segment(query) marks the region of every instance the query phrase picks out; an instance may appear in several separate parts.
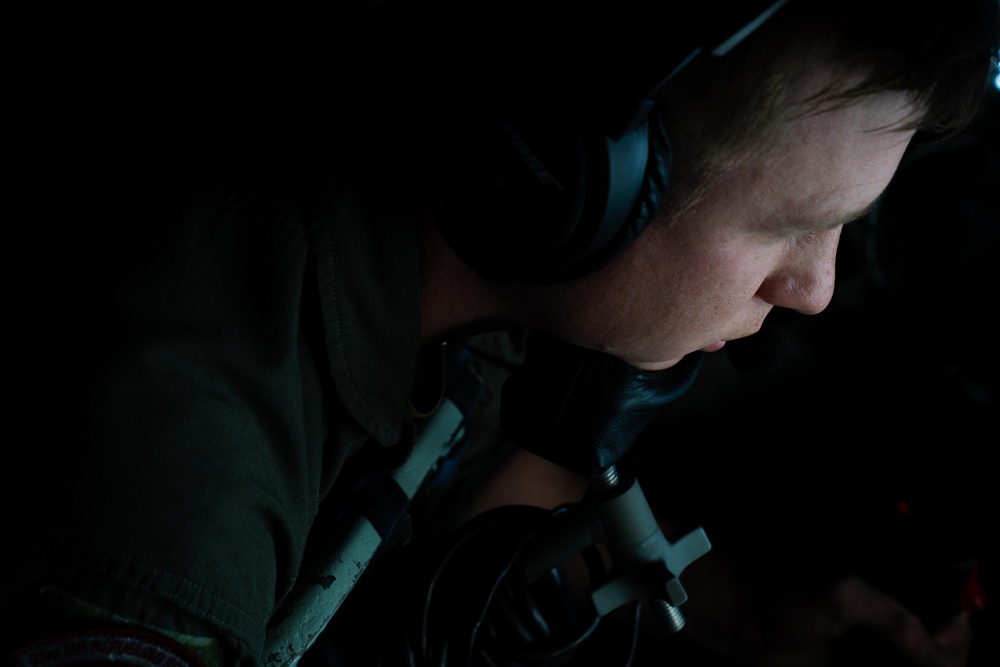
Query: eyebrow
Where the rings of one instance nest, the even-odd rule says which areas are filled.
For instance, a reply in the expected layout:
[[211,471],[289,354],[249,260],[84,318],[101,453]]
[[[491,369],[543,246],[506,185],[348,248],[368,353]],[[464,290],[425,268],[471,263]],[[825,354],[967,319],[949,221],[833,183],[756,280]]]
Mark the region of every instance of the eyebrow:
[[866,206],[856,211],[838,214],[821,222],[816,228],[824,230],[833,229],[842,226],[862,218],[866,216],[879,205],[886,191],[884,191]]

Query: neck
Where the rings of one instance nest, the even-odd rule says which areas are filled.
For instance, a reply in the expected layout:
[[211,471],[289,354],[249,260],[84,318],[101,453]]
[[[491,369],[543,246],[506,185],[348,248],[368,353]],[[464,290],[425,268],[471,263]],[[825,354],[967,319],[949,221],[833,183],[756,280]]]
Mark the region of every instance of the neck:
[[423,214],[418,223],[421,287],[421,343],[426,345],[457,337],[503,328],[516,322],[514,303],[507,290],[486,280],[459,258],[443,238],[436,224],[429,214]]

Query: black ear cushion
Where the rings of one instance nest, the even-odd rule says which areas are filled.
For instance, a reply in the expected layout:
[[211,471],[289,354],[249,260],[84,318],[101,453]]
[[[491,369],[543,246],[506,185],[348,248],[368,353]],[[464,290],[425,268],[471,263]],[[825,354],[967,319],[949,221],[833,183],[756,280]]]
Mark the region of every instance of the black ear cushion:
[[673,164],[673,148],[661,116],[654,111],[649,118],[649,152],[642,189],[629,217],[621,229],[604,248],[584,260],[562,270],[548,275],[544,282],[549,283],[567,282],[595,272],[608,264],[636,239],[658,213],[665,202],[668,192]]
[[[541,125],[547,140],[546,160],[563,160],[570,168],[558,170],[565,174],[580,170],[565,197],[547,198],[534,175],[524,168],[520,158],[510,150],[509,140],[496,132],[494,122],[467,123],[460,132],[441,131],[434,153],[438,157],[433,169],[437,177],[436,217],[444,237],[459,256],[488,279],[497,282],[515,281],[537,284],[567,282],[601,269],[635,240],[665,202],[674,155],[662,120],[654,111],[645,123],[646,161],[632,210],[603,246],[588,250],[576,247],[588,237],[577,232],[578,211],[572,212],[570,207],[584,206],[586,197],[603,204],[611,193],[585,192],[584,164],[588,158],[607,167],[610,156],[595,148],[587,151],[579,135],[564,123]],[[513,164],[499,169],[512,177],[520,177],[519,185],[498,192],[491,177],[496,172],[498,156]]]

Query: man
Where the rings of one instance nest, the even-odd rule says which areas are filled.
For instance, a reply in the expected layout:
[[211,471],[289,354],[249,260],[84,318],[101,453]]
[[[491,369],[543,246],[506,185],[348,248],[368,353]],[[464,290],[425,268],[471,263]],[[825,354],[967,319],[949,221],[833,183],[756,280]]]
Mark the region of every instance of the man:
[[[970,5],[896,33],[896,6],[811,9],[792,1],[731,56],[683,71],[660,90],[647,134],[654,141],[661,112],[676,161],[669,188],[632,206],[650,208],[641,224],[623,228],[598,256],[563,264],[556,276],[498,277],[461,246],[448,203],[441,206],[405,113],[386,103],[386,93],[419,95],[421,82],[393,87],[354,70],[324,78],[323,66],[287,78],[251,68],[234,104],[202,113],[198,105],[233,80],[225,52],[192,96],[187,85],[135,91],[132,75],[105,78],[119,106],[105,107],[107,90],[84,86],[73,99],[100,101],[99,114],[78,116],[81,145],[56,188],[72,218],[54,233],[56,282],[32,292],[21,373],[15,377],[5,439],[9,441],[8,489],[19,479],[28,507],[10,497],[13,564],[2,585],[2,607],[13,629],[3,649],[35,664],[76,651],[95,660],[93,638],[179,663],[261,664],[265,629],[297,578],[314,519],[357,470],[406,454],[416,417],[433,409],[440,392],[440,342],[467,332],[515,324],[609,354],[644,372],[670,369],[685,357],[755,333],[772,307],[819,313],[830,300],[840,226],[863,213],[886,187],[915,130],[961,127],[990,67],[995,2]],[[269,118],[251,112],[281,97],[280,134],[255,135]],[[474,227],[487,208],[462,212]],[[92,154],[111,166],[94,173]],[[532,152],[518,152],[539,176]],[[855,32],[858,15],[866,15],[868,30]],[[255,78],[282,83],[276,92]],[[362,54],[389,47],[381,40]],[[314,92],[329,85],[332,98]]]

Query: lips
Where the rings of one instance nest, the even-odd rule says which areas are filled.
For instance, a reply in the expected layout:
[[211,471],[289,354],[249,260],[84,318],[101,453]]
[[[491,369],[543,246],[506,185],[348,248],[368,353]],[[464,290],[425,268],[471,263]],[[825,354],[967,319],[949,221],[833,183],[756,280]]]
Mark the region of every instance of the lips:
[[722,349],[726,342],[725,340],[720,340],[716,342],[705,347],[700,350],[706,352],[714,352]]

